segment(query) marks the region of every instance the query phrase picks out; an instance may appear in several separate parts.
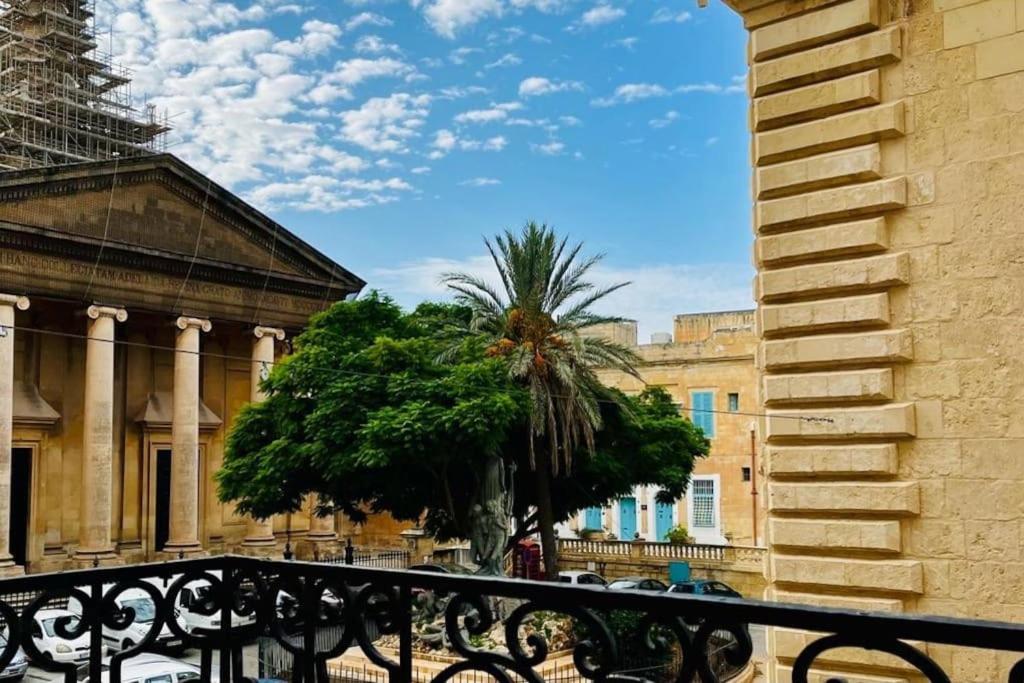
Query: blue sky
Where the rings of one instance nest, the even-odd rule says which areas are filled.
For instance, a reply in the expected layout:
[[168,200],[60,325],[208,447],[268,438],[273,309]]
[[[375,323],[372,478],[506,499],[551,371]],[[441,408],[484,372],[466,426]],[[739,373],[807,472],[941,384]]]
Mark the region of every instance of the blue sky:
[[607,309],[640,320],[642,335],[670,328],[673,313],[750,306],[750,201],[745,86],[745,33],[737,16],[715,1],[706,10],[687,0],[306,0],[99,0],[100,32],[111,26],[110,47],[135,73],[134,94],[171,115],[170,150],[243,196],[339,262],[405,303],[442,295],[438,274],[456,268],[487,273],[481,237],[532,219],[548,222],[608,256],[595,277],[601,283],[627,279],[636,284],[609,302]]

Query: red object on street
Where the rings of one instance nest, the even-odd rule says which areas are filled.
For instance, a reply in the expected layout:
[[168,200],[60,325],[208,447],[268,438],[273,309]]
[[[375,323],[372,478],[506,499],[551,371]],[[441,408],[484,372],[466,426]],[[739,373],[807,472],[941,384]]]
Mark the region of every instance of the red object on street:
[[524,539],[517,544],[513,558],[513,576],[517,578],[540,580],[544,578],[541,547],[537,541],[530,539]]

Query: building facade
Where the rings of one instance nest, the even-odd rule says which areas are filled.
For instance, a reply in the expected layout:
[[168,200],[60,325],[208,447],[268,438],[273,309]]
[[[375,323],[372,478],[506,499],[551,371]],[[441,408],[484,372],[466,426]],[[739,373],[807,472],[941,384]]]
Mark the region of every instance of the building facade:
[[300,513],[261,522],[245,518],[218,501],[213,476],[222,462],[226,433],[244,404],[262,399],[258,384],[312,314],[360,290],[363,282],[260,213],[175,158],[165,155],[0,173],[0,454],[0,518],[0,561],[8,571],[38,571],[111,562],[131,562],[226,551],[272,554],[284,535],[328,543],[335,538],[334,521]]
[[[749,50],[759,332],[769,492],[769,598],[789,602],[1020,621],[1024,618],[1024,495],[1024,383],[1024,145],[1024,5],[1011,0],[831,1],[728,0],[750,32]],[[812,679],[907,680],[907,665],[888,656],[839,649],[820,656]],[[929,647],[928,652],[960,681],[1004,680],[1012,660],[997,654]],[[769,640],[772,680],[788,681],[794,656],[814,635],[776,628]]]
[[632,495],[613,502],[610,506],[585,509],[561,529],[562,535],[576,535],[585,530],[598,530],[622,540],[664,541],[672,527],[683,526],[696,543],[755,545],[763,541],[764,511],[757,489],[760,464],[756,443],[758,396],[755,357],[757,342],[754,311],[739,311],[676,316],[673,334],[665,341],[655,334],[655,343],[638,345],[636,323],[625,323],[603,326],[592,332],[632,347],[640,358],[640,380],[619,371],[599,370],[600,380],[627,393],[639,393],[646,386],[660,386],[669,392],[686,416],[702,429],[711,442],[710,457],[698,460],[687,496],[673,504],[658,503],[656,487],[638,487]]

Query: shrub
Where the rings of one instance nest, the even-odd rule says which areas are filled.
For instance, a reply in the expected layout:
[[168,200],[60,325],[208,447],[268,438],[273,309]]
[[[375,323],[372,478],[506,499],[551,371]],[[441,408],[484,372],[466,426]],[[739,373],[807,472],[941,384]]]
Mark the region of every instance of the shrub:
[[688,529],[684,526],[679,525],[679,526],[674,527],[667,532],[667,537],[669,543],[676,544],[688,544],[692,542],[692,538],[689,536]]

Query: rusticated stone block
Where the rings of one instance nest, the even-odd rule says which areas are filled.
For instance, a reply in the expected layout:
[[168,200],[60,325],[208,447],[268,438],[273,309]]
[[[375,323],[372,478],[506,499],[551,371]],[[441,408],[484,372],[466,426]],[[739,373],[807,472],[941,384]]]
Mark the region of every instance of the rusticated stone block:
[[885,217],[879,217],[866,220],[780,234],[763,236],[757,240],[757,252],[759,261],[765,265],[781,265],[804,260],[833,258],[838,256],[853,255],[884,251],[889,247],[888,231]]
[[781,546],[865,551],[889,553],[899,552],[901,548],[900,522],[893,520],[880,521],[858,520],[825,520],[772,519],[770,523],[773,546]]
[[861,445],[823,446],[771,446],[768,450],[769,467],[772,476],[797,476],[806,477],[818,475],[835,476],[886,476],[896,474],[898,467],[898,451],[895,444],[859,444]]
[[[829,683],[836,680],[841,680],[845,683],[909,683],[908,678],[840,671],[823,670],[819,668],[808,670],[807,683]],[[793,683],[793,667],[775,664],[776,674],[774,680],[778,683]]]
[[1024,31],[980,43],[975,46],[975,63],[977,79],[982,79],[1024,70]]
[[[771,482],[768,489],[770,510],[807,513],[861,513],[870,514],[883,513],[900,516],[915,515],[920,511],[920,500],[917,482],[784,483]],[[772,538],[777,543],[778,539]]]
[[902,101],[890,103],[758,133],[755,137],[755,157],[758,166],[900,136],[905,132],[905,109]]
[[772,598],[776,602],[864,611],[899,613],[904,611],[903,600],[891,598],[872,598],[831,595],[774,590]]
[[908,438],[916,435],[915,408],[912,402],[869,407],[852,407],[840,409],[786,410],[769,410],[767,418],[767,437],[769,441],[784,438],[822,439],[879,438]]
[[907,188],[905,178],[899,177],[778,199],[762,201],[757,204],[757,222],[759,230],[764,232],[839,219],[850,218],[902,208],[907,205]]
[[876,326],[888,324],[890,317],[888,294],[883,292],[863,296],[788,304],[762,306],[759,311],[761,329],[764,335],[769,337],[812,330],[816,332],[844,328]]
[[825,366],[832,367],[845,364],[904,362],[912,359],[912,336],[909,330],[902,329],[853,334],[813,336],[765,342],[763,352],[764,367],[770,371],[804,367],[809,368]]
[[859,560],[847,558],[824,558],[774,554],[771,559],[775,582],[845,588],[874,590],[920,594],[923,589],[923,570],[920,562],[908,560]]
[[754,96],[759,96],[812,83],[819,82],[897,62],[901,56],[901,36],[898,28],[890,28],[821,47],[755,64],[753,68],[753,78]]
[[[827,667],[832,666],[846,666],[855,668],[872,667],[882,667],[917,672],[916,668],[903,660],[885,653],[858,648],[841,648],[824,652],[815,662],[817,666]],[[795,660],[804,649],[821,638],[821,634],[791,629],[778,628],[774,630],[776,656],[785,660]],[[923,643],[910,641],[909,644],[924,651]]]
[[764,390],[763,399],[767,405],[779,405],[808,402],[857,402],[891,400],[893,396],[893,378],[891,368],[845,372],[805,373],[789,375],[768,375],[764,377]]
[[758,168],[757,173],[757,191],[760,199],[768,199],[803,192],[828,188],[860,181],[882,179],[880,145],[875,143],[866,146]]
[[751,48],[755,61],[761,61],[768,58],[836,40],[878,28],[878,9],[874,0],[851,0],[839,4],[788,19],[754,30],[751,34]]
[[830,263],[801,266],[772,271],[764,271],[758,277],[758,294],[762,301],[768,302],[787,296],[840,293],[870,288],[890,287],[907,283],[910,276],[910,259],[906,252]]
[[878,70],[873,70],[756,99],[753,107],[756,131],[762,131],[811,119],[825,117],[880,103],[880,82]]

